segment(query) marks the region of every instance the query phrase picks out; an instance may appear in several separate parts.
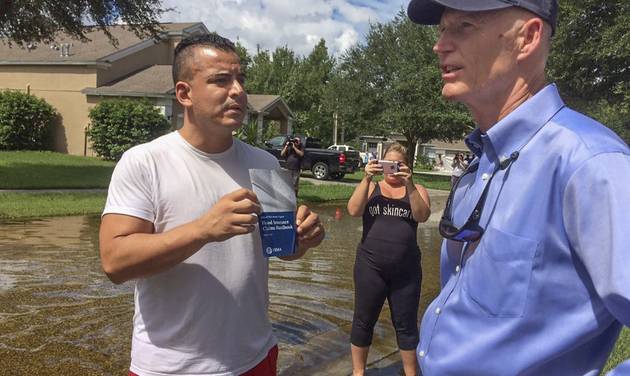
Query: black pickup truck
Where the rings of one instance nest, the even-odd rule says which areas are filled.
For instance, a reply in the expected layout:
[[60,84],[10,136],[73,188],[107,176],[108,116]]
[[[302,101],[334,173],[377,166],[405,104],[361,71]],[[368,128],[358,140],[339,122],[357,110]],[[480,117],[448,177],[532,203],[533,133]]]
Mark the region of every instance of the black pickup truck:
[[299,137],[305,145],[304,156],[301,166],[301,170],[311,170],[315,178],[320,180],[331,178],[337,180],[342,179],[346,173],[351,173],[359,170],[360,158],[358,151],[340,151],[324,149],[321,146],[321,141],[316,138],[299,135],[280,135],[272,138],[265,142],[265,149],[272,154],[279,160],[280,164],[284,167],[286,160],[280,154],[284,144],[289,138]]

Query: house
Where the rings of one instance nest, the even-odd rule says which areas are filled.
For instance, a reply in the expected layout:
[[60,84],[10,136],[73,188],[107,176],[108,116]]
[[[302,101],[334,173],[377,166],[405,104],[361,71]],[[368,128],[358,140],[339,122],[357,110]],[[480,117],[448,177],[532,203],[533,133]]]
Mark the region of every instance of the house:
[[[466,154],[470,152],[462,139],[454,142],[446,142],[435,140],[429,142],[422,144],[417,144],[414,153],[414,163],[417,162],[419,156],[425,156],[434,162],[434,164],[439,165],[439,161],[442,160],[443,169],[450,172],[450,163],[456,153],[461,153]],[[361,151],[372,153],[378,158],[382,158],[383,151],[392,143],[397,142],[404,144],[406,143],[405,137],[399,134],[392,134],[386,137],[384,136],[368,136],[370,135],[359,136],[359,140],[361,144]]]
[[454,142],[446,142],[435,140],[433,140],[428,143],[420,145],[420,151],[421,155],[425,156],[433,160],[437,159],[438,155],[442,157],[452,158],[456,153],[461,153],[465,154],[470,153],[470,151],[462,139]]
[[395,142],[392,138],[381,136],[363,135],[359,137],[360,147],[360,151],[372,154],[379,160],[382,156],[382,152],[390,143]]
[[433,140],[428,143],[420,145],[420,154],[426,157],[432,161],[434,165],[434,169],[441,171],[450,172],[452,171],[452,164],[455,154],[460,153],[465,155],[471,153],[463,140],[460,140],[452,142],[446,142],[435,140]]
[[[174,130],[182,126],[183,110],[175,99],[171,73],[171,66],[176,45],[186,36],[209,32],[203,23],[162,23],[163,31],[158,39],[141,39],[121,25],[111,27],[110,32],[118,41],[118,46],[113,46],[101,30],[95,29],[87,33],[88,42],[81,42],[62,35],[51,44],[30,44],[24,48],[14,45],[10,47],[6,40],[0,43],[0,90],[7,89],[20,90],[44,99],[59,111],[60,120],[55,126],[53,137],[55,151],[78,155],[92,155],[86,133],[89,122],[89,110],[104,99],[115,97],[133,98],[142,97],[151,101],[169,120]],[[293,115],[285,102],[279,96],[259,95],[248,95],[249,104],[248,115],[256,119],[261,136],[264,120],[279,120],[282,132],[290,132]]]

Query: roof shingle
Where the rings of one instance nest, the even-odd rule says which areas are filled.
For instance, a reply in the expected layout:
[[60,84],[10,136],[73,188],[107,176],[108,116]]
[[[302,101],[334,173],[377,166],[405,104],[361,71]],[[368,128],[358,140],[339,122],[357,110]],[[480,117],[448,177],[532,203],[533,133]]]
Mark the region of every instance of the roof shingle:
[[[97,62],[107,56],[133,46],[144,41],[122,25],[117,25],[110,28],[110,32],[118,41],[118,46],[114,47],[104,33],[95,27],[85,35],[92,41],[84,42],[72,39],[67,34],[61,34],[54,43],[46,44],[36,43],[32,49],[23,48],[14,44],[10,48],[7,41],[0,39],[0,64],[25,63],[58,63]],[[162,23],[164,32],[181,32],[200,23]],[[72,43],[69,56],[61,57],[61,50],[53,48],[63,43]]]

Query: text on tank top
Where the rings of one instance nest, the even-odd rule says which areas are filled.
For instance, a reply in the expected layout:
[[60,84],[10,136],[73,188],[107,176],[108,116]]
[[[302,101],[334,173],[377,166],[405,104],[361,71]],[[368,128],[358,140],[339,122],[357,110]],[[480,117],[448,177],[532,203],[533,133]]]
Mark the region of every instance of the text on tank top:
[[362,243],[371,238],[375,239],[388,241],[392,243],[403,244],[417,247],[417,223],[413,218],[410,202],[407,193],[403,198],[399,199],[389,198],[382,195],[379,183],[376,183],[376,187],[370,196],[366,205],[363,215],[363,228]]

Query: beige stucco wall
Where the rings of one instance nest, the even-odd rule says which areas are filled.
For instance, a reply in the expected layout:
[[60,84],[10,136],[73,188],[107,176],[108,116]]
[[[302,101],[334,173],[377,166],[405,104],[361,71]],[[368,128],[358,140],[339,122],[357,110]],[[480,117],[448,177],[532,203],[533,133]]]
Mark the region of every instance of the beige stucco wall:
[[29,86],[31,94],[44,99],[56,109],[61,116],[61,123],[57,124],[54,131],[55,139],[54,147],[56,151],[77,155],[84,155],[85,147],[85,128],[88,123],[88,113],[90,106],[85,95],[80,92],[84,87],[96,87],[96,68],[83,66],[0,66],[0,89],[14,89],[27,92]]
[[[87,143],[85,131],[89,123],[89,110],[104,98],[98,97],[89,97],[80,92],[85,88],[94,88],[126,76],[141,69],[157,64],[172,64],[173,48],[179,38],[165,40],[151,47],[139,51],[111,63],[109,68],[90,66],[49,65],[24,65],[6,66],[0,65],[0,89],[10,89],[27,91],[36,96],[44,99],[55,108],[60,115],[59,123],[55,125],[54,134],[54,147],[55,151],[78,155],[95,155]],[[177,115],[181,114],[182,110],[177,103],[173,108],[173,117],[171,121],[173,125],[177,125]]]
[[155,45],[139,51],[127,56],[111,62],[111,67],[105,70],[98,71],[97,85],[101,86],[150,66],[155,65],[166,65],[172,63],[172,57],[171,44],[167,39]]

